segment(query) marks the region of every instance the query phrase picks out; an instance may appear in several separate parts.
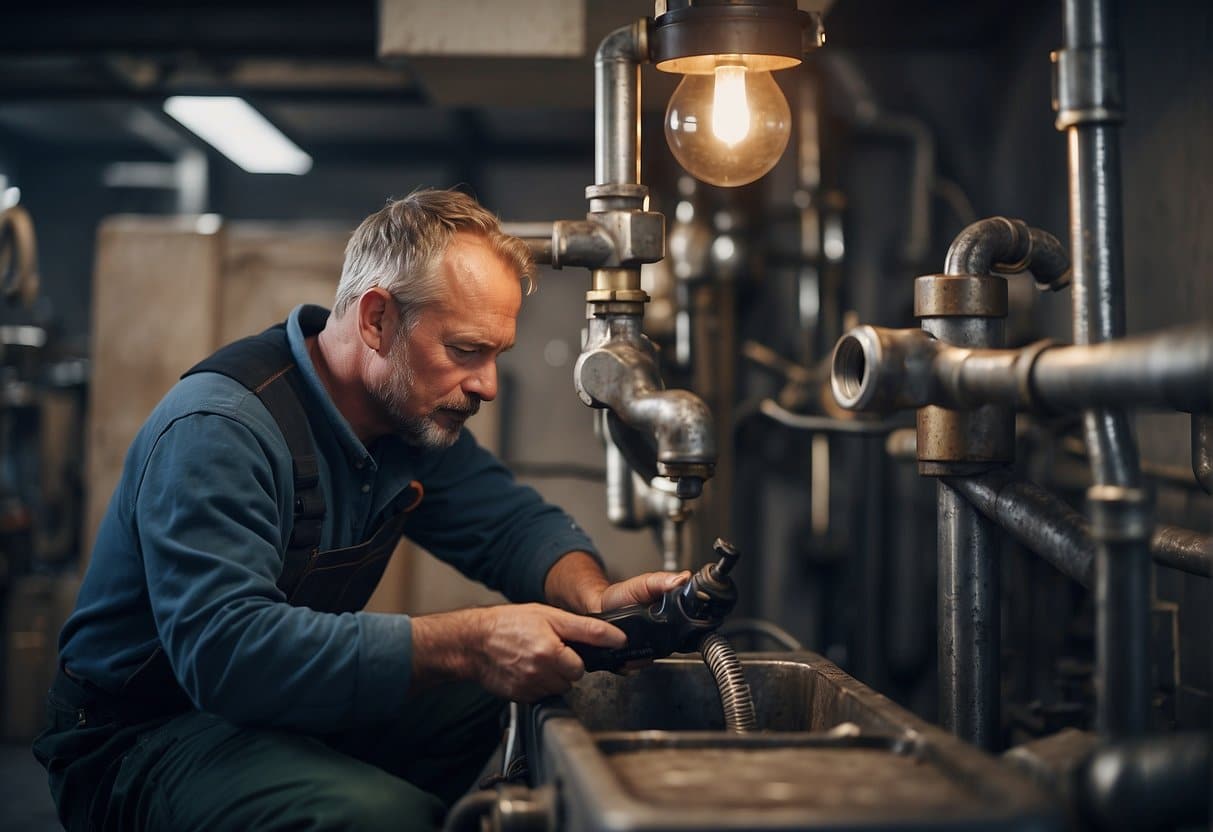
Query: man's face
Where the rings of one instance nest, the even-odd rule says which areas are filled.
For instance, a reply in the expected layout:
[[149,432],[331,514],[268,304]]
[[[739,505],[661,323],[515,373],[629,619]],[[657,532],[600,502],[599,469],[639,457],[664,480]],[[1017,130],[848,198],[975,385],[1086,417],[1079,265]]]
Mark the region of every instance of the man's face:
[[395,332],[389,349],[386,373],[372,389],[376,399],[392,417],[397,432],[414,444],[435,448],[449,447],[455,442],[466,419],[478,411],[481,401],[492,401],[497,395],[496,358],[514,344],[516,320],[522,300],[519,277],[491,248],[484,238],[471,233],[457,233],[448,247],[439,269],[448,290],[440,302],[423,309],[414,328]]

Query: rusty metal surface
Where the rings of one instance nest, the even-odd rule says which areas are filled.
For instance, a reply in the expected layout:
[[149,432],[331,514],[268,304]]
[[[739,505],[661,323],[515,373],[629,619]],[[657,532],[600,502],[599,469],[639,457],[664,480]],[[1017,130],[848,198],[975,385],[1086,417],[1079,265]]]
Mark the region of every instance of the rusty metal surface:
[[589,674],[564,701],[554,701],[531,710],[529,752],[535,785],[559,780],[565,809],[562,829],[577,830],[954,829],[1058,829],[1061,814],[1025,776],[892,703],[812,652],[742,654],[744,673],[753,691],[759,731],[747,734],[724,733],[720,702],[710,675],[699,658],[667,658],[633,675]]
[[[920,473],[935,475],[942,473],[971,473],[989,465],[1012,460],[1014,453],[1014,416],[1010,411],[995,405],[987,405],[972,411],[957,411],[929,405],[917,411],[917,454],[920,464]],[[969,467],[947,466],[952,463],[967,463]]]
[[607,760],[626,790],[639,800],[658,806],[677,807],[693,800],[705,807],[765,809],[778,806],[837,811],[864,811],[892,818],[923,813],[946,815],[951,811],[978,811],[982,805],[978,796],[964,789],[939,769],[911,755],[877,749],[843,748],[752,748],[666,749],[612,753]]
[[919,318],[940,317],[986,317],[1003,318],[1008,314],[1008,286],[1005,278],[991,275],[951,275],[937,274],[917,277],[914,284],[914,315]]

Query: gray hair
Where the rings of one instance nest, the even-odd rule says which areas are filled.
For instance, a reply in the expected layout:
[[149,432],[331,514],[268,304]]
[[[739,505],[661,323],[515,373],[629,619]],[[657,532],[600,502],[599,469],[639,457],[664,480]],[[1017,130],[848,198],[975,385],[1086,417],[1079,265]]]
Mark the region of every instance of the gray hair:
[[333,316],[338,319],[368,290],[378,287],[388,290],[401,306],[405,325],[410,327],[417,321],[419,310],[441,298],[443,288],[439,267],[450,241],[456,232],[469,232],[482,235],[499,257],[514,269],[528,294],[533,290],[536,268],[528,247],[521,239],[503,233],[498,219],[469,196],[455,190],[418,189],[401,200],[389,200],[385,207],[366,218],[353,233],[346,247],[344,264],[334,303]]

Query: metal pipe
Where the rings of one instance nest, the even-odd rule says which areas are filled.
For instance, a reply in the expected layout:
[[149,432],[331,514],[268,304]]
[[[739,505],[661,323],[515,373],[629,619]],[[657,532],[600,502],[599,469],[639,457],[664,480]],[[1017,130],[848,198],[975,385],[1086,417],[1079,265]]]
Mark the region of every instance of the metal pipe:
[[1099,406],[1130,406],[1202,411],[1213,405],[1213,327],[1188,327],[1086,346],[1055,346],[1045,341],[1015,350],[972,349],[950,345],[918,329],[896,330],[861,325],[840,339],[833,355],[831,385],[836,401],[847,410],[878,411],[934,405],[965,409],[988,404],[1006,404],[1022,410],[1066,411]]
[[[665,389],[656,365],[655,348],[642,332],[640,316],[613,315],[590,319],[588,341],[574,369],[575,382],[579,395],[587,406],[606,408],[629,427],[652,439],[656,453],[656,473],[679,481],[679,498],[698,497],[703,481],[712,475],[716,458],[715,433],[710,411],[702,400],[687,391]],[[649,467],[630,462],[635,470],[644,470]]]
[[[611,438],[604,425],[603,430],[606,458],[606,495],[608,520],[617,527],[625,529],[635,529],[642,528],[644,523],[637,508],[637,502],[632,470],[622,453]],[[605,418],[605,410],[601,415]]]
[[997,555],[997,534],[994,526],[953,487],[942,480],[938,484],[938,539],[939,561],[938,591],[939,619],[940,709],[942,724],[958,736],[984,749],[994,749],[999,743],[1000,670],[999,559]]
[[1207,734],[1186,733],[1148,737],[1106,745],[1094,751],[1077,771],[1076,794],[1080,810],[1094,829],[1144,829],[1205,828],[1209,820],[1210,742]]
[[[1191,467],[1197,482],[1206,493],[1213,494],[1213,414],[1193,413],[1191,420]],[[1206,378],[1206,386],[1210,386],[1213,382]]]
[[547,265],[552,263],[553,245],[553,236],[552,232],[554,223],[548,222],[503,222],[500,227],[503,233],[521,239],[528,247],[535,262],[539,264]]
[[[1035,484],[1016,477],[1008,471],[994,471],[971,477],[944,478],[946,482],[962,494],[987,517],[1013,536],[1019,543],[1042,557],[1060,571],[1085,586],[1092,586],[1096,545],[1086,518],[1063,501]],[[1161,524],[1154,527],[1149,546],[1152,559],[1158,564],[1200,576],[1213,577],[1213,535]]]
[[1085,586],[1090,586],[1092,582],[1094,547],[1085,518],[1067,504],[1033,483],[1019,479],[1008,471],[996,470],[979,476],[946,478],[942,480],[960,493],[985,516],[996,523],[1022,545],[1041,556],[1061,572]]
[[[1124,336],[1125,326],[1122,199],[1120,172],[1119,124],[1123,121],[1123,100],[1116,7],[1112,0],[1063,0],[1065,48],[1057,54],[1057,128],[1067,131],[1071,246],[1074,262],[1073,334],[1076,345],[1097,343]],[[1089,506],[1106,519],[1107,528],[1093,517],[1092,528],[1098,541],[1096,561],[1097,725],[1102,736],[1131,735],[1145,731],[1150,704],[1147,651],[1151,589],[1147,548],[1148,530],[1124,537],[1116,514],[1148,513],[1139,505],[1141,473],[1136,445],[1125,413],[1104,407],[1084,412],[1083,425],[1095,485],[1089,494]]]
[[948,249],[945,264],[945,273],[951,275],[984,275],[993,272],[1008,274],[1029,271],[1041,287],[1055,290],[1067,285],[1071,268],[1069,256],[1057,238],[1045,231],[1031,227],[1021,220],[1004,217],[991,217],[972,223],[960,232]]
[[[1120,173],[1119,122],[1123,120],[1118,41],[1115,30],[1113,3],[1108,0],[1066,0],[1064,7],[1065,48],[1058,55],[1058,128],[1067,130],[1071,245],[1074,262],[1073,340],[1077,345],[1096,343],[1123,336],[1125,332],[1122,199]],[[1096,483],[1138,486],[1141,474],[1134,440],[1124,413],[1093,411],[1084,415],[1084,430]]]
[[1144,734],[1148,728],[1152,685],[1148,650],[1149,646],[1152,576],[1148,548],[1152,525],[1150,499],[1143,489],[1097,484],[1087,490],[1087,502],[1093,538],[1096,544],[1095,571],[1097,728],[1103,737],[1126,737]]
[[600,184],[638,184],[640,180],[639,134],[640,130],[640,65],[648,51],[648,20],[641,19],[612,31],[600,43],[595,55],[595,183]]

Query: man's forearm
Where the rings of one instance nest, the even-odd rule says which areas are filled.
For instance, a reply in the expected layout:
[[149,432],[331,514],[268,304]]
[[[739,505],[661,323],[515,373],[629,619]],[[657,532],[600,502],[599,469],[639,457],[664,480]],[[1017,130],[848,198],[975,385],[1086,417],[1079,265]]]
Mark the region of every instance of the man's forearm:
[[577,613],[594,613],[602,611],[601,600],[603,590],[609,586],[609,582],[597,560],[586,552],[575,551],[568,553],[555,563],[548,572],[544,584],[545,598],[549,603]]
[[472,653],[484,639],[478,610],[473,608],[412,618],[412,644],[413,686],[426,687],[439,682],[472,678],[475,659]]

